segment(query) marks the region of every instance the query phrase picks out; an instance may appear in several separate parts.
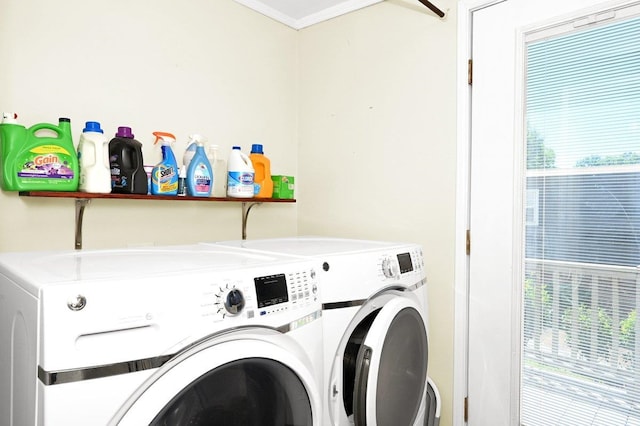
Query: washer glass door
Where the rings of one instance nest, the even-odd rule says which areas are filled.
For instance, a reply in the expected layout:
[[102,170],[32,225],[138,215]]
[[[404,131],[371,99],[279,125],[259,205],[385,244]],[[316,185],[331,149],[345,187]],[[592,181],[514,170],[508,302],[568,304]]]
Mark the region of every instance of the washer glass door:
[[[347,417],[353,416],[354,425],[373,425],[382,426],[413,425],[418,418],[419,413],[424,404],[427,378],[428,352],[428,345],[425,321],[416,302],[406,297],[393,297],[380,308],[372,309],[358,324],[350,335],[344,351],[342,369],[343,401]],[[374,306],[381,304],[370,302]]]
[[259,330],[253,334],[238,332],[200,343],[173,358],[146,381],[109,425],[138,426],[142,424],[156,426],[194,425],[249,426],[319,426],[320,405],[316,382],[300,346],[286,336],[274,331],[268,332]]
[[304,426],[312,424],[311,405],[303,384],[296,374],[289,368],[277,361],[261,358],[248,358],[231,362],[210,371],[193,382],[172,399],[152,421],[149,426],[163,426],[186,425],[200,426],[213,425],[233,425],[262,426],[297,425]]

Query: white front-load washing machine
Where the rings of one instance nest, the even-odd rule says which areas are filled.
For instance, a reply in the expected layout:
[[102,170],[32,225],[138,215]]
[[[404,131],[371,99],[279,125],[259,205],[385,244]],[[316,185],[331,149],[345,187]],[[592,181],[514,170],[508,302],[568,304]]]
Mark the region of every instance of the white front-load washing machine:
[[203,245],[134,249],[0,254],[0,426],[147,425],[187,425],[320,426],[322,407],[319,391],[322,378],[321,303],[317,296],[319,261]]
[[426,279],[422,249],[419,245],[376,241],[312,237],[289,238],[222,242],[221,244],[267,253],[277,253],[316,259],[322,262],[322,286],[320,294],[323,309],[324,357],[323,401],[325,425],[409,426],[429,424],[434,410],[428,394],[428,342]]

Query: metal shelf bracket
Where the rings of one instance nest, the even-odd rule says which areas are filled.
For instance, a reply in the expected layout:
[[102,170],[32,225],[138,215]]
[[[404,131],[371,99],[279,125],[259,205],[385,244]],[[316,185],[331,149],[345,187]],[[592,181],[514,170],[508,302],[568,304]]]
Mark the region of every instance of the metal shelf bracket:
[[82,250],[82,228],[84,212],[86,206],[90,203],[90,199],[82,198],[77,198],[75,201],[75,250]]
[[246,234],[247,236],[246,230],[248,219],[249,213],[250,211],[254,206],[262,204],[261,202],[242,202],[242,240],[246,240]]
[[166,201],[177,202],[181,201],[196,202],[226,202],[241,203],[242,207],[242,239],[246,241],[248,217],[250,210],[255,206],[264,203],[295,203],[296,199],[282,199],[264,198],[259,200],[254,199],[243,201],[243,199],[227,197],[193,197],[189,196],[183,197],[159,196],[144,194],[105,194],[78,192],[50,191],[20,191],[18,195],[26,197],[67,198],[73,198],[75,201],[75,237],[74,248],[81,251],[83,244],[82,232],[84,212],[86,207],[93,198],[106,199],[126,199]]

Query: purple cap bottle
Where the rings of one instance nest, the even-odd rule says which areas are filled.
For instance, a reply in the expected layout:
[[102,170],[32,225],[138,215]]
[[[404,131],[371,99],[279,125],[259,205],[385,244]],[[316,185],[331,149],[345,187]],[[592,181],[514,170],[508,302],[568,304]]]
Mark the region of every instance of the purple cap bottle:
[[130,127],[129,127],[121,126],[123,127],[118,127],[118,130],[114,137],[117,137],[130,139],[134,139],[134,135],[132,132]]

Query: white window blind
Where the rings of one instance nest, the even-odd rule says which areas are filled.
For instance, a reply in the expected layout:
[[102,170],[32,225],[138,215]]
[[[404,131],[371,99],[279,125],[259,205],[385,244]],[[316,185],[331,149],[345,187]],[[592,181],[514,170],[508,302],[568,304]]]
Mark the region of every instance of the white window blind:
[[617,11],[584,17],[553,31],[552,35],[532,34],[526,44],[525,106],[527,131],[527,169],[525,206],[525,269],[522,334],[523,338],[521,422],[525,426],[572,425],[640,425],[640,343],[635,339],[640,330],[636,317],[640,299],[640,16]]

